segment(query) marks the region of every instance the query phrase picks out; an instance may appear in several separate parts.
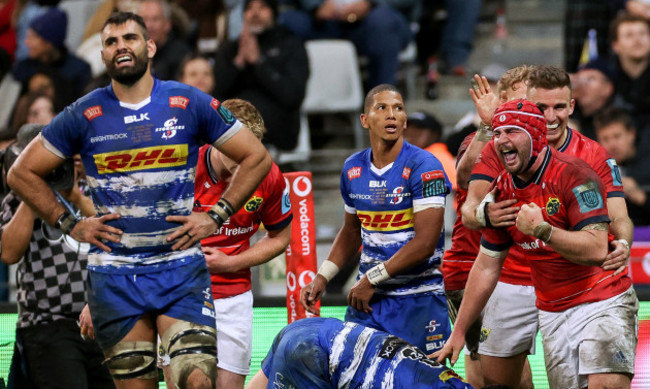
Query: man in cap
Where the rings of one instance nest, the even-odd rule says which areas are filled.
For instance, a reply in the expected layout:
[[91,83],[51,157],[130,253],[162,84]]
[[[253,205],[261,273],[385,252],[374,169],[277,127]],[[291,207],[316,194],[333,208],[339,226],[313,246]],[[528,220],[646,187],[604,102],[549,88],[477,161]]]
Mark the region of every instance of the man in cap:
[[25,83],[41,68],[50,68],[68,82],[71,89],[73,98],[80,97],[91,78],[91,70],[88,64],[68,51],[64,43],[66,35],[68,20],[66,13],[58,8],[52,7],[33,19],[29,25],[24,43],[28,48],[28,58],[14,63],[13,74],[16,80]]
[[[539,312],[539,323],[543,337],[546,365],[551,388],[562,388],[603,387],[629,387],[634,371],[638,301],[627,273],[601,268],[608,252],[608,216],[605,189],[598,175],[582,160],[548,147],[546,119],[534,103],[524,100],[514,100],[500,106],[493,117],[494,147],[504,170],[493,183],[496,200],[514,199],[520,210],[513,225],[499,228],[489,227],[483,229],[480,250],[467,282],[466,293],[455,323],[454,331],[442,351],[435,354],[440,362],[449,357],[453,366],[464,343],[464,334],[480,313],[497,283],[503,263],[511,246],[517,246],[524,250],[533,270],[532,276]],[[612,338],[608,332],[617,327],[619,335]]]

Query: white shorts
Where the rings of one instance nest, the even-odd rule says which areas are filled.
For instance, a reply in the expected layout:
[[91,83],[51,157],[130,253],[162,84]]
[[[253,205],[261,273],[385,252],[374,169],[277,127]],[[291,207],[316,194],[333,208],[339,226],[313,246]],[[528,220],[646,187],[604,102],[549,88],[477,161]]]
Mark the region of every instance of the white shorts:
[[546,366],[550,388],[582,388],[588,386],[587,375],[603,373],[624,373],[633,375],[638,328],[638,301],[634,290],[631,286],[626,292],[602,301],[582,304],[560,312],[539,311],[540,329],[542,333]]
[[536,296],[533,286],[524,286],[498,282],[483,312],[483,320],[478,354],[497,357],[510,357],[523,353],[534,354],[536,338],[538,327],[538,311],[535,304]]
[[[217,367],[241,375],[249,376],[250,370],[252,347],[253,307],[253,296],[250,290],[239,295],[214,300],[217,328],[217,354],[218,360]],[[169,366],[170,359],[161,345],[158,336],[158,367]]]
[[252,349],[253,311],[253,293],[250,291],[231,297],[214,300],[217,328],[217,345],[218,367],[233,373],[246,376],[250,373],[250,369]]

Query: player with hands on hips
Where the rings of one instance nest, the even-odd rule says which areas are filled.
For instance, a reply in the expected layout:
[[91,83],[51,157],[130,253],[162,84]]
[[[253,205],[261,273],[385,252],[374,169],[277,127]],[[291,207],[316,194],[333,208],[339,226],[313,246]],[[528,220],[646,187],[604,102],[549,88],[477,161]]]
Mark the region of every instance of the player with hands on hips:
[[[210,277],[199,240],[215,232],[245,203],[271,167],[271,159],[261,142],[217,100],[193,87],[181,83],[155,79],[151,73],[151,61],[156,52],[156,44],[149,36],[143,18],[132,13],[122,12],[110,15],[102,29],[102,58],[111,79],[110,85],[97,89],[78,100],[58,115],[26,149],[9,172],[8,183],[37,213],[44,221],[77,239],[94,245],[88,256],[88,302],[96,338],[106,357],[106,363],[118,388],[157,388],[156,351],[155,337],[160,334],[163,346],[171,357],[171,369],[179,387],[212,388],[216,380],[216,331]],[[65,159],[77,153],[81,155],[97,213],[95,217],[78,219],[49,196],[43,177]],[[219,201],[206,212],[193,212],[194,184],[199,148],[202,143],[211,144],[238,165]]]

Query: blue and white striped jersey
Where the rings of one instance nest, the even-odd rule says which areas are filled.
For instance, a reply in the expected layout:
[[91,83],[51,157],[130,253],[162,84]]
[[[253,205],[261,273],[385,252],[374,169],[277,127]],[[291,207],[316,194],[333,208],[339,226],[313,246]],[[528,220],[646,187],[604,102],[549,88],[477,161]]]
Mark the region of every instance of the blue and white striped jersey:
[[80,153],[84,164],[97,214],[119,213],[122,217],[108,223],[124,232],[120,243],[105,242],[113,250],[108,254],[94,247],[89,255],[88,269],[109,273],[142,273],[180,265],[193,260],[204,260],[199,244],[185,251],[171,251],[171,244],[166,239],[179,225],[165,221],[167,215],[190,215],[193,206],[194,182],[199,147],[202,142],[222,144],[238,131],[242,126],[219,101],[185,84],[155,80],[151,96],[138,104],[127,104],[118,100],[110,85],[92,92],[65,109],[42,132],[43,143],[49,150],[64,158]]
[[[360,263],[359,277],[377,264],[388,260],[415,235],[413,222],[414,210],[419,206],[445,206],[446,195],[450,192],[451,186],[441,164],[435,156],[404,141],[402,149],[393,163],[381,169],[376,168],[371,161],[371,149],[367,149],[350,156],[346,161],[342,172],[340,185],[346,212],[356,214],[360,220],[363,246]],[[404,295],[429,292],[443,293],[442,275],[439,269],[444,251],[444,230],[443,228],[434,254],[419,265],[383,283],[376,289],[376,293],[388,295]]]
[[322,318],[318,317],[299,320],[285,327],[276,338],[269,353],[262,364],[262,368],[269,380],[268,388],[353,388],[376,389],[472,389],[471,385],[467,384],[452,370],[432,360],[427,359],[425,354],[414,346],[395,336],[350,322],[343,322],[334,318]]

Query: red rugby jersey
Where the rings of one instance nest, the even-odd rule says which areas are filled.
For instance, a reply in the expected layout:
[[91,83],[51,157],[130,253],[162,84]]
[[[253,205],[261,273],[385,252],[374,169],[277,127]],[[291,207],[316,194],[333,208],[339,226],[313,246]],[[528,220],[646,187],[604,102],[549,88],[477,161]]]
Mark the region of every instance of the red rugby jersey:
[[[480,242],[481,232],[476,230],[471,230],[464,227],[462,223],[462,216],[460,210],[466,199],[467,195],[467,191],[457,187],[455,195],[456,205],[456,219],[453,227],[451,248],[445,251],[441,270],[443,274],[445,286],[445,290],[459,290],[464,289],[469,273],[478,253]],[[460,160],[476,133],[475,131],[466,137],[459,148],[457,160]]]
[[[274,162],[270,171],[259,186],[241,209],[233,215],[211,236],[206,238],[201,241],[202,246],[214,247],[229,255],[234,255],[247,250],[250,246],[250,240],[262,222],[267,230],[279,230],[291,222],[292,218],[291,208],[284,178],[278,166]],[[219,200],[228,183],[217,179],[211,170],[209,155],[210,145],[206,145],[200,148],[195,183],[195,212],[206,212]],[[233,296],[243,293],[251,289],[251,277],[250,268],[233,273],[211,274],[212,290],[215,299]]]
[[[542,208],[544,219],[551,224],[565,230],[577,231],[590,224],[609,221],[606,204],[605,190],[597,174],[583,160],[552,150],[544,158],[542,166],[532,181],[525,186],[517,186],[510,174],[504,171],[493,183],[498,188],[497,201],[514,198],[518,200],[517,206],[533,202]],[[530,264],[532,281],[536,291],[538,308],[547,311],[562,311],[582,303],[600,301],[622,293],[630,287],[631,281],[626,272],[614,276],[614,271],[606,271],[598,266],[584,266],[575,264],[565,259],[539,239],[520,232],[515,225],[504,229],[485,228],[482,232],[482,246],[494,252],[503,252],[511,246],[516,247],[522,252]]]
[[[588,164],[597,173],[605,187],[607,197],[624,197],[620,173],[615,161],[599,143],[569,128],[567,138],[563,144],[558,150],[564,154],[578,157]],[[530,276],[530,265],[526,259],[524,251],[514,246],[510,251],[504,263],[500,281],[511,284],[520,285],[533,285]],[[494,147],[492,140],[483,149],[480,156],[470,177],[470,181],[476,179],[492,181],[503,169]]]

